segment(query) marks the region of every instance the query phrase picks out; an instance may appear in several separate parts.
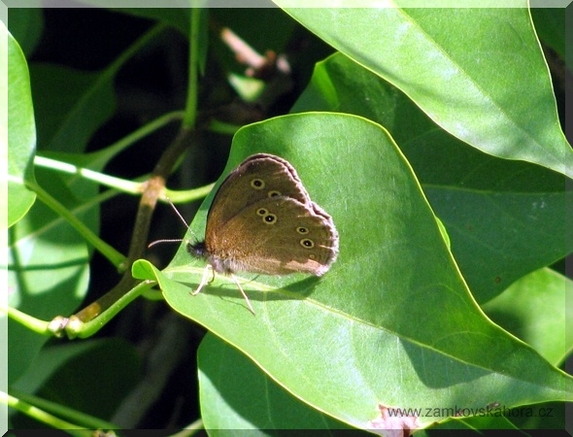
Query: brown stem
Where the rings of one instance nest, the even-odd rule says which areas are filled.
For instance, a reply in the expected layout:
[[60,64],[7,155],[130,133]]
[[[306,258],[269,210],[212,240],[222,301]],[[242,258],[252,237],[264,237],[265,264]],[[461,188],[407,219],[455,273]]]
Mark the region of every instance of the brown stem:
[[158,199],[161,195],[165,187],[165,183],[169,174],[179,158],[185,151],[192,140],[193,135],[196,131],[182,128],[175,139],[164,152],[155,167],[150,177],[144,186],[137,213],[127,259],[123,268],[124,272],[121,279],[112,289],[92,303],[75,314],[76,318],[85,323],[93,319],[107,309],[135,285],[136,281],[131,275],[130,267],[133,262],[143,256],[147,241],[152,215]]

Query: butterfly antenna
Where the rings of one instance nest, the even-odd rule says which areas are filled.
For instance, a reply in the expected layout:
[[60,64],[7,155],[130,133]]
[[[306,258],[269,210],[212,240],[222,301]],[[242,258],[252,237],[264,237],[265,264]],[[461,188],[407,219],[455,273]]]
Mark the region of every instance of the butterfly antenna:
[[[172,208],[176,214],[185,226],[189,229],[189,225],[182,215],[175,206],[171,200],[167,197],[166,196],[166,200]],[[179,243],[185,240],[181,239],[159,239],[161,240],[156,240],[150,243],[147,247],[149,248],[159,243]]]
[[191,232],[193,234],[194,238],[197,238],[195,234],[191,229],[190,226],[182,215],[175,206],[171,200],[167,197],[166,198],[167,202],[168,202],[176,214],[185,225]]
[[166,199],[167,201],[175,212],[176,214],[185,225],[188,229],[189,228],[189,224],[187,222],[178,210],[170,199],[166,197]]
[[149,248],[159,243],[179,243],[185,240],[181,239],[159,239],[161,240],[156,240],[148,244],[147,248]]

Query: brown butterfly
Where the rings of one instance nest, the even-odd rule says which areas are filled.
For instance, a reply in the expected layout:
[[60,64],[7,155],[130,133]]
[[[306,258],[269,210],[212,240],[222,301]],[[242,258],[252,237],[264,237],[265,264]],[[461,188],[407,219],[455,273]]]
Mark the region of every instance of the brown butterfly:
[[339,239],[338,233],[331,217],[322,208],[312,201],[292,165],[280,157],[268,154],[257,154],[249,157],[228,175],[216,193],[207,216],[205,240],[194,243],[187,243],[187,250],[192,256],[205,259],[208,264],[199,286],[192,294],[197,294],[208,283],[209,271],[230,275],[245,299],[250,310],[254,314],[250,301],[233,273],[241,271],[271,275],[281,275],[299,272],[320,276],[327,272],[337,256]]

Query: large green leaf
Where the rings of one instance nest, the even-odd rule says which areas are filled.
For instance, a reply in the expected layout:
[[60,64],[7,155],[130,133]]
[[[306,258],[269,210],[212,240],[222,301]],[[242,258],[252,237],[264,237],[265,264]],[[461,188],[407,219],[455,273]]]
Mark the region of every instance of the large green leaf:
[[535,24],[535,29],[541,41],[558,53],[560,57],[564,59],[566,55],[565,54],[566,38],[565,34],[566,30],[566,7],[544,8],[535,7],[531,9],[531,14]]
[[[198,351],[198,357],[201,411],[204,424],[209,430],[210,435],[218,435],[216,431],[228,432],[229,429],[257,429],[260,435],[276,435],[275,429],[324,429],[336,430],[344,428],[344,424],[333,420],[327,416],[303,404],[281,388],[242,354],[213,335],[208,333],[203,340]],[[563,404],[544,404],[510,410],[495,401],[477,411],[476,417],[446,422],[431,427],[438,430],[453,429],[515,429],[563,429],[565,414]],[[441,411],[432,411],[438,420],[444,417]],[[528,419],[538,419],[539,423],[523,423]],[[545,312],[548,322],[551,314]],[[528,314],[537,318],[540,314]],[[519,426],[511,421],[520,421]],[[544,337],[555,337],[553,334]]]
[[434,209],[447,228],[452,241],[452,249],[464,274],[467,274],[468,280],[476,289],[476,298],[481,303],[489,300],[521,277],[542,267],[549,265],[571,253],[573,242],[565,239],[568,225],[567,216],[567,205],[573,201],[573,192],[553,193],[534,192],[530,193],[515,193],[504,191],[478,191],[445,186],[443,187],[428,187],[426,191]]
[[[71,343],[49,345],[41,350],[37,357],[31,363],[30,371],[9,388],[18,396],[35,395],[42,401],[52,402],[56,405],[66,405],[66,409],[47,410],[80,426],[102,427],[103,418],[109,420],[115,412],[128,392],[134,388],[141,376],[141,362],[139,354],[133,345],[122,339],[111,338]],[[37,427],[36,423],[11,410],[12,427],[21,429]],[[67,408],[74,409],[86,415],[86,416],[71,413]]]
[[[168,268],[161,272],[145,261],[139,261],[133,270],[137,277],[157,280],[169,304],[178,312],[197,321],[247,355],[285,389],[312,406],[350,425],[367,428],[374,426],[384,406],[422,408],[482,407],[494,401],[511,406],[573,397],[573,380],[544,360],[538,353],[488,320],[472,298],[440,232],[434,216],[411,169],[386,131],[376,124],[359,117],[326,112],[280,117],[246,127],[236,133],[226,174],[250,153],[267,152],[281,155],[294,165],[312,198],[331,214],[340,234],[340,256],[323,279],[298,275],[279,277],[238,273],[257,315],[251,315],[231,279],[219,276],[199,295],[191,296],[202,274],[204,263],[190,259],[183,244]],[[210,196],[192,226],[195,235],[201,235]],[[420,417],[421,426],[436,421],[436,417]],[[500,392],[499,386],[512,387]]]
[[311,82],[294,107],[293,111],[335,110],[364,116],[379,123],[389,130],[413,167],[434,210],[448,229],[452,242],[452,250],[473,294],[479,302],[485,302],[504,290],[511,283],[526,274],[548,265],[565,256],[573,250],[572,242],[562,238],[566,233],[566,206],[572,195],[565,190],[567,178],[553,171],[530,163],[497,158],[480,152],[438,128],[422,111],[397,89],[341,54],[336,54],[316,66]]
[[[86,292],[89,279],[89,268],[90,250],[82,236],[63,219],[41,202],[36,202],[26,216],[10,229],[8,268],[9,305],[35,317],[45,320],[49,320],[58,315],[71,313],[81,302]],[[42,344],[49,339],[33,332],[10,320],[9,353],[9,378],[12,382],[25,371]],[[79,205],[73,202],[74,196],[61,182],[56,176],[49,179],[40,179],[52,193],[63,199],[67,199],[66,206],[72,210]],[[80,215],[88,225],[95,226],[93,214]]]
[[[203,421],[211,436],[215,430],[258,429],[261,435],[267,435],[265,430],[290,429],[343,429],[348,427],[344,424],[334,420],[300,402],[263,373],[246,357],[238,351],[209,332],[202,341],[198,351],[198,358],[200,393],[200,402]],[[229,374],[229,365],[233,367]],[[269,435],[275,435],[273,431]]]
[[[523,8],[463,9],[334,8],[308,9],[285,8],[287,12],[330,45],[399,88],[439,125],[458,138],[491,155],[537,163],[569,176],[573,167],[573,153],[559,125],[550,77],[532,23],[527,4],[523,1]],[[283,5],[282,0],[276,0],[277,5]]]
[[44,28],[44,15],[41,6],[41,2],[37,1],[37,8],[30,7],[24,8],[11,7],[8,11],[9,18],[8,23],[10,32],[19,43],[27,57],[31,56],[38,44],[42,35]]
[[573,282],[569,279],[550,269],[546,268],[534,272],[520,279],[513,284],[503,293],[483,306],[484,311],[496,322],[515,335],[532,346],[550,362],[557,366],[563,362],[573,349],[573,338],[567,331],[567,321],[573,320],[573,306],[566,304],[573,299]]
[[[13,41],[13,53],[10,64],[10,117],[13,121],[10,126],[9,157],[10,178],[9,195],[9,214],[17,223],[10,229],[9,238],[8,271],[9,305],[37,318],[48,320],[57,315],[70,313],[77,308],[87,291],[91,250],[82,236],[60,216],[41,202],[37,202],[30,208],[29,195],[34,200],[35,195],[27,190],[25,184],[37,186],[73,212],[95,232],[99,226],[99,211],[95,208],[87,209],[82,206],[99,190],[93,182],[73,176],[60,175],[44,168],[33,168],[35,141],[34,109],[37,114],[38,129],[44,133],[44,148],[48,145],[47,135],[51,137],[50,147],[81,151],[92,133],[113,109],[113,100],[102,90],[106,86],[96,80],[97,87],[93,88],[94,76],[84,77],[66,69],[51,66],[34,68],[37,87],[42,77],[54,86],[36,88],[34,108],[32,104],[26,61]],[[9,377],[11,383],[24,372],[47,338],[39,335],[10,320],[9,352],[10,350]],[[101,167],[102,153],[82,157],[85,164],[90,159]],[[111,91],[111,79],[107,78],[107,90]],[[79,155],[68,154],[68,158]],[[83,118],[82,123],[76,117]]]
[[[2,59],[8,59],[7,80],[2,80],[2,84],[7,84],[8,106],[8,161],[7,165],[8,173],[8,214],[7,221],[2,220],[2,223],[6,223],[11,226],[24,216],[34,202],[35,194],[26,187],[26,181],[34,181],[32,165],[36,144],[36,135],[28,69],[25,58],[18,44],[8,32],[3,23],[0,23],[0,30],[2,40],[7,40],[0,50],[8,49],[7,56],[2,55]],[[5,67],[1,71],[6,72]]]
[[78,71],[70,68],[57,65],[41,64],[31,64],[32,87],[36,112],[43,116],[38,118],[38,147],[42,150],[74,152],[84,151],[88,141],[99,127],[113,114],[115,105],[115,96],[113,90],[113,79],[116,67],[97,73]]

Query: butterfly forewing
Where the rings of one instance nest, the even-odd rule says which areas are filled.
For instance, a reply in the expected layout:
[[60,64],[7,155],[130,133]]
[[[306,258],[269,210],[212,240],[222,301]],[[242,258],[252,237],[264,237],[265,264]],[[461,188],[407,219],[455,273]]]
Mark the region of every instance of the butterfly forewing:
[[237,215],[246,207],[260,200],[276,196],[290,197],[306,204],[311,204],[310,199],[293,167],[286,161],[272,155],[256,154],[247,159],[231,172],[221,185],[211,205],[207,220],[206,239],[213,232],[223,227],[225,223]]

